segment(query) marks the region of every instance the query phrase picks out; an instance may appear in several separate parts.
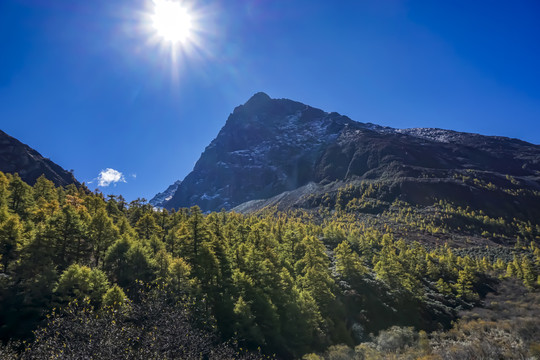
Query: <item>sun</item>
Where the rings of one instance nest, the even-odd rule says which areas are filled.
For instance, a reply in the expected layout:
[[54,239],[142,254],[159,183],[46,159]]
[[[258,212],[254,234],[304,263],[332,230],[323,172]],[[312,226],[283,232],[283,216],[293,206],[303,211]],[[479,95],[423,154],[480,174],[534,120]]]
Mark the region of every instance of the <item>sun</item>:
[[192,34],[192,17],[187,8],[177,1],[169,0],[153,0],[154,4],[154,11],[152,15],[152,23],[155,30],[159,36],[163,38],[163,40],[173,43],[183,43],[189,40]]

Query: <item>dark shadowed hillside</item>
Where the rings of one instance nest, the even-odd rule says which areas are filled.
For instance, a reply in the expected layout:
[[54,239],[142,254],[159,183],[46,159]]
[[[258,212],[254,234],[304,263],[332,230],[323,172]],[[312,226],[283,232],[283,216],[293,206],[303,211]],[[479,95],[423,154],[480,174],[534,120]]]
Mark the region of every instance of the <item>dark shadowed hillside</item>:
[[56,186],[64,186],[70,184],[78,184],[72,173],[64,169],[50,160],[44,157],[35,150],[0,130],[0,171],[7,173],[18,173],[22,180],[30,184],[34,184],[37,178],[42,175],[53,182]]

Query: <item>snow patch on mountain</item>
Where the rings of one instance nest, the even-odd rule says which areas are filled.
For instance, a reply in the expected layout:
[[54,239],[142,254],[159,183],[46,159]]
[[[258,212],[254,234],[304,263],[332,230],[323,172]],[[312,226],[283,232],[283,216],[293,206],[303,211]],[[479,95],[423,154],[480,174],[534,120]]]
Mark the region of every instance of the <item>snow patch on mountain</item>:
[[456,137],[460,134],[454,131],[432,128],[410,128],[408,129],[396,129],[395,132],[433,141],[443,143],[449,143],[453,142],[457,140]]
[[151,205],[158,208],[163,207],[164,203],[172,198],[178,187],[181,183],[182,182],[181,180],[177,180],[176,182],[169,186],[166,190],[155,195],[149,202]]

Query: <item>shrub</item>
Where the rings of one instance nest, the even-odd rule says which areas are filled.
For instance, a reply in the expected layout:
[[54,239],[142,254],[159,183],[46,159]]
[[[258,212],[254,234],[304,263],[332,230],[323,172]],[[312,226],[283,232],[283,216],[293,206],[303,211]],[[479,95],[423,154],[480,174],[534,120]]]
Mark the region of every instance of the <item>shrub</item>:
[[415,344],[418,338],[418,334],[414,331],[412,327],[402,327],[394,326],[389,329],[380,332],[375,341],[379,351],[390,352],[397,352],[411,346]]

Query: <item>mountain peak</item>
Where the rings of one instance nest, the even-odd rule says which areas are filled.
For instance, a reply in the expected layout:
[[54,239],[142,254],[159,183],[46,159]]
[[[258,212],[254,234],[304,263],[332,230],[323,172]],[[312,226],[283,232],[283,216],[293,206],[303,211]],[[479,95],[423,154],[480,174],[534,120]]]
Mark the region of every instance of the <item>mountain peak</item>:
[[266,101],[271,100],[271,97],[265,93],[263,92],[258,92],[254,94],[246,103],[247,104],[254,101]]
[[261,107],[268,103],[273,99],[265,93],[263,92],[259,92],[255,94],[245,103],[244,107],[256,109]]
[[[192,171],[179,185],[173,195],[169,193],[163,197],[161,206],[169,209],[199,205],[203,211],[230,209],[244,202],[257,199],[270,199],[290,191],[299,199],[303,198],[306,184],[317,184],[323,193],[335,191],[334,185],[365,181],[391,181],[396,190],[406,182],[402,195],[410,197],[411,201],[432,204],[435,196],[422,190],[426,179],[441,179],[445,184],[434,192],[462,191],[464,187],[456,183],[456,176],[467,170],[480,171],[488,183],[498,184],[507,175],[537,179],[540,172],[540,149],[525,143],[517,143],[504,139],[437,129],[418,129],[400,130],[367,123],[359,123],[337,113],[329,113],[289,99],[273,99],[263,92],[254,95],[243,105],[237,107],[217,136],[205,150]],[[284,206],[292,202],[283,201]]]
[[181,180],[177,180],[176,182],[169,186],[166,190],[155,195],[149,202],[152,206],[157,207],[162,207],[164,203],[171,199],[175,192],[182,182]]

